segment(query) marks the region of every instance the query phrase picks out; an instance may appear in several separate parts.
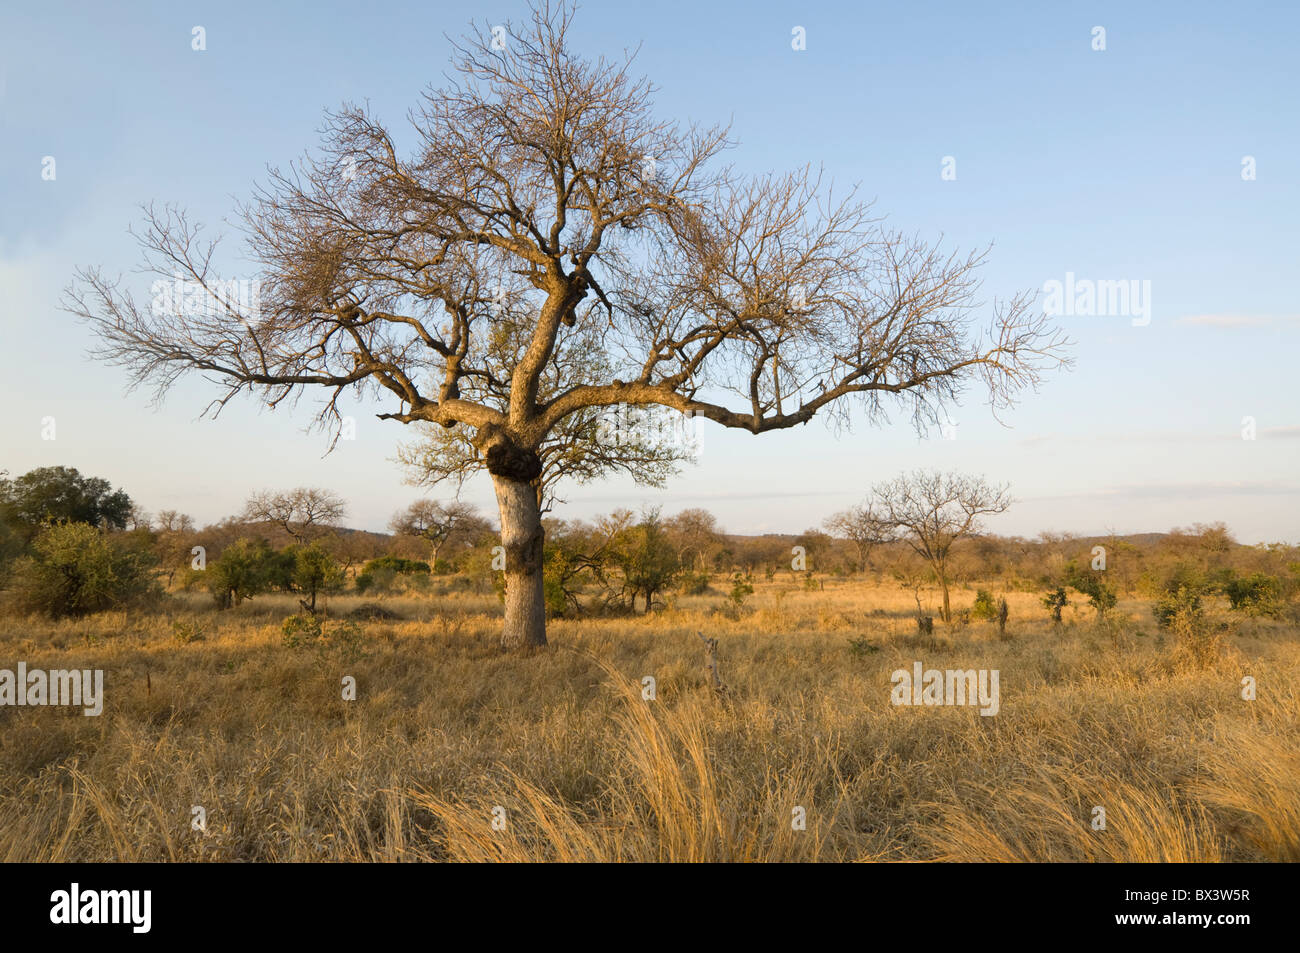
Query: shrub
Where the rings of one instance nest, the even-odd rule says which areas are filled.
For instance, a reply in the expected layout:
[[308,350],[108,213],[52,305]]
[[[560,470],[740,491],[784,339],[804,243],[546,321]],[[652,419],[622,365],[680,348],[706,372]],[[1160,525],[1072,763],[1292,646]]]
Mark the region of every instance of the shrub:
[[407,559],[391,555],[387,555],[368,561],[356,578],[356,590],[362,593],[373,590],[383,592],[393,590],[399,578],[405,581],[413,580],[417,578],[426,579],[431,575],[431,568],[427,562]]
[[381,570],[389,570],[398,574],[408,574],[419,573],[427,575],[431,573],[431,567],[427,562],[408,559],[391,555],[385,555],[367,562],[363,568],[363,573]]
[[1118,601],[1115,588],[1102,580],[1098,573],[1081,571],[1072,568],[1068,575],[1068,583],[1081,593],[1088,597],[1089,605],[1096,610],[1099,619],[1103,617],[1107,611],[1115,607]]
[[732,588],[729,594],[729,598],[732,602],[738,608],[743,605],[746,598],[755,591],[752,585],[741,573],[737,572],[733,575],[733,583]]
[[992,620],[996,618],[998,610],[990,591],[979,589],[974,604],[970,611],[970,619],[975,620]]
[[1062,620],[1062,611],[1069,603],[1065,588],[1060,585],[1047,593],[1042,600],[1043,606],[1048,609],[1054,622],[1059,624]]
[[1179,587],[1176,592],[1167,593],[1153,604],[1152,611],[1158,626],[1163,629],[1172,629],[1176,616],[1183,615],[1185,619],[1199,618],[1202,614],[1200,594],[1194,589],[1184,585]]
[[850,638],[849,646],[850,655],[855,658],[864,658],[869,655],[879,652],[880,648],[872,643],[865,637]]
[[1276,615],[1280,608],[1281,583],[1278,578],[1259,572],[1247,576],[1238,577],[1230,576],[1222,585],[1222,590],[1228,599],[1232,610],[1243,612],[1250,615]]
[[364,655],[364,636],[359,625],[352,621],[337,621],[327,622],[320,616],[309,614],[298,614],[286,618],[282,624],[282,643],[285,647],[296,651],[309,650],[315,652],[318,662],[324,663],[333,659],[347,663],[355,662]]
[[178,643],[184,645],[205,640],[205,625],[196,620],[188,621],[178,619],[172,621],[173,638]]
[[212,562],[205,571],[205,580],[219,610],[239,606],[243,601],[268,590],[275,581],[287,588],[283,562],[265,540],[251,540],[244,537],[224,549],[219,558]]
[[710,591],[711,576],[706,570],[695,573],[686,573],[681,580],[681,587],[683,592],[688,595],[703,595]]
[[1172,606],[1164,624],[1173,635],[1176,648],[1176,658],[1183,660],[1193,668],[1204,669],[1213,665],[1222,654],[1226,624],[1216,625],[1204,612],[1197,595],[1184,587],[1169,601]]
[[33,541],[31,555],[18,561],[15,572],[14,591],[19,608],[56,617],[77,616],[136,603],[158,591],[150,573],[152,562],[149,557],[102,530],[84,523],[64,523],[43,528]]

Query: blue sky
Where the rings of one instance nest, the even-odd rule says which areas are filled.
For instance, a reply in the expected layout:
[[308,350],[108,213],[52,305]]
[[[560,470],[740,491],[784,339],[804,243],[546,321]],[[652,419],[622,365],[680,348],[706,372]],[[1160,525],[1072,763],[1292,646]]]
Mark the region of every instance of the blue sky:
[[[1300,540],[1300,408],[1294,367],[1300,352],[1300,305],[1295,296],[1300,188],[1299,8],[1289,4],[1232,6],[1186,3],[867,4],[658,2],[654,4],[585,4],[574,29],[580,48],[594,55],[641,45],[637,65],[661,87],[656,101],[663,116],[732,123],[737,166],[754,173],[818,164],[838,183],[857,183],[894,225],[964,249],[995,242],[985,276],[987,297],[1075,279],[1150,282],[1150,323],[1138,327],[1125,315],[1069,315],[1058,319],[1074,341],[1075,370],[1055,376],[998,424],[973,390],[954,413],[955,439],[918,438],[904,414],[839,435],[818,424],[760,437],[703,424],[701,457],[661,493],[620,480],[567,489],[561,515],[586,517],[621,505],[708,506],[731,532],[797,531],[860,499],[871,483],[917,466],[961,469],[1011,483],[1019,504],[990,526],[1002,533],[1148,531],[1223,519],[1243,541]],[[122,372],[87,360],[90,334],[59,308],[59,296],[79,264],[128,273],[140,260],[127,231],[143,201],[177,201],[214,231],[271,164],[284,165],[315,144],[323,110],[361,99],[395,127],[447,65],[448,41],[472,19],[495,23],[524,16],[520,3],[8,4],[0,15],[0,245],[0,467],[15,473],[59,463],[110,479],[149,509],[182,508],[204,523],[237,510],[250,489],[326,485],[350,499],[353,525],[380,530],[394,510],[417,495],[392,459],[408,429],[358,413],[357,436],[325,457],[327,438],[306,430],[312,409],[270,413],[249,402],[230,406],[217,421],[197,417],[216,391],[198,379],[178,386],[159,410],[146,392],[124,393]],[[464,496],[492,512],[491,486],[471,482]],[[193,26],[205,28],[207,50],[191,49]],[[806,29],[806,50],[791,49],[793,27]],[[1093,27],[1105,27],[1105,51],[1093,50]],[[55,440],[42,440],[44,417],[56,419]],[[1244,417],[1254,417],[1256,440],[1242,440]],[[55,179],[42,179],[44,157],[55,157]],[[941,177],[945,156],[955,160],[956,179]],[[1245,156],[1254,157],[1255,179],[1242,179]]]

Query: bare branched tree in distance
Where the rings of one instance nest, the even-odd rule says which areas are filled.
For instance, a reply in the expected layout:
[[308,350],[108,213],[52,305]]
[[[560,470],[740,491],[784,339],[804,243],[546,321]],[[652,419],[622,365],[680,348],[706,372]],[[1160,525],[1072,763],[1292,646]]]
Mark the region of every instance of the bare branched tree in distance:
[[940,582],[943,596],[942,619],[951,623],[949,592],[948,561],[954,542],[980,532],[980,517],[1005,512],[1012,503],[1008,487],[989,484],[981,477],[952,473],[918,471],[898,477],[873,489],[874,502],[887,521],[897,528],[911,549],[926,560]]
[[833,535],[850,540],[855,545],[858,555],[858,570],[864,572],[868,569],[871,551],[877,546],[889,543],[895,538],[896,528],[880,511],[875,504],[868,502],[836,513],[824,521],[825,528]]
[[302,487],[286,491],[263,491],[252,494],[247,500],[241,517],[247,522],[270,523],[282,529],[299,544],[306,543],[327,534],[337,528],[347,513],[347,505],[339,495],[329,490]]
[[459,501],[444,502],[422,499],[414,502],[392,517],[388,528],[397,535],[410,536],[425,540],[429,545],[432,558],[431,566],[436,570],[439,555],[449,543],[471,542],[473,537],[491,531],[491,525],[481,516],[473,505]]
[[680,560],[683,566],[700,570],[705,567],[707,555],[711,549],[719,546],[723,537],[722,530],[713,514],[702,508],[687,508],[665,521],[665,525],[678,544]]
[[162,391],[187,371],[225,382],[214,411],[241,392],[255,392],[272,408],[313,388],[323,395],[318,422],[337,426],[339,397],[357,391],[394,400],[382,418],[433,428],[441,436],[413,454],[431,483],[486,469],[495,487],[507,564],[503,644],[545,645],[542,492],[556,473],[589,480],[617,470],[661,482],[683,455],[672,441],[601,439],[609,408],[654,408],[760,434],[804,424],[819,413],[845,423],[854,404],[874,423],[890,403],[902,402],[922,425],[971,381],[985,385],[995,412],[1063,359],[1064,338],[1034,308],[1031,293],[992,303],[980,322],[977,272],[985,254],[952,255],[884,227],[852,192],[841,196],[810,170],[747,179],[717,161],[730,143],[725,129],[682,125],[654,116],[651,85],[631,72],[631,58],[587,60],[569,42],[573,8],[542,2],[527,21],[496,35],[485,24],[457,45],[453,75],[411,114],[418,142],[414,155],[402,157],[387,127],[364,107],[347,106],[327,117],[321,152],[272,177],[241,210],[249,255],[261,265],[259,309],[244,308],[215,280],[214,247],[179,210],[148,208],[142,242],[148,269],[197,282],[217,304],[198,313],[138,306],[129,292],[94,268],[82,271],[68,293],[68,309],[91,322],[102,340],[101,356]]

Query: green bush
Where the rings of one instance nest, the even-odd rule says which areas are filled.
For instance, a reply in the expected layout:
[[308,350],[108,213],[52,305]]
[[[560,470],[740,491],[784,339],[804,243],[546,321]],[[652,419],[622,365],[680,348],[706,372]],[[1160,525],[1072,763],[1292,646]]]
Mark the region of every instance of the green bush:
[[407,559],[390,554],[368,561],[356,578],[357,592],[364,593],[368,591],[387,592],[395,588],[400,577],[407,586],[416,579],[427,580],[431,573],[431,568],[427,562]]
[[1095,609],[1099,618],[1103,617],[1106,612],[1117,605],[1117,595],[1114,587],[1102,581],[1101,575],[1097,572],[1084,571],[1077,568],[1073,562],[1067,568],[1067,583],[1087,597],[1091,607]]
[[729,596],[730,600],[738,607],[742,606],[746,598],[754,592],[754,588],[747,578],[737,571],[733,576],[733,584]]
[[1251,615],[1276,615],[1280,609],[1281,582],[1278,578],[1259,572],[1246,576],[1230,576],[1222,585],[1222,590],[1229,600],[1231,609]]
[[1062,611],[1069,603],[1065,588],[1059,585],[1042,598],[1042,604],[1050,612],[1052,620],[1056,623],[1060,623]]
[[282,643],[285,647],[295,651],[309,650],[315,653],[317,660],[322,663],[334,660],[346,663],[354,662],[364,656],[364,637],[360,626],[356,622],[346,620],[327,622],[320,616],[309,614],[299,614],[286,618],[282,624]]
[[970,619],[975,620],[994,620],[998,614],[998,608],[990,591],[979,589],[974,604],[970,611]]
[[226,547],[218,559],[212,562],[204,572],[204,579],[219,609],[226,609],[240,605],[243,601],[272,588],[287,588],[293,577],[285,571],[284,559],[272,549],[265,540],[254,540],[243,538]]
[[1198,619],[1203,615],[1200,595],[1196,590],[1184,585],[1179,587],[1176,592],[1167,593],[1153,604],[1152,610],[1158,626],[1163,629],[1171,628],[1176,619],[1181,618],[1190,621]]
[[682,593],[689,595],[702,595],[710,592],[711,574],[705,571],[684,574],[680,582]]
[[149,557],[102,530],[84,523],[64,523],[43,528],[33,540],[31,556],[21,558],[16,566],[13,589],[17,605],[27,611],[40,612],[54,617],[77,616],[134,604],[157,592],[158,588],[151,575],[152,563]]
[[363,573],[383,570],[387,570],[397,574],[406,574],[419,573],[427,575],[431,573],[431,567],[427,562],[408,559],[392,555],[387,555],[368,561],[363,568]]

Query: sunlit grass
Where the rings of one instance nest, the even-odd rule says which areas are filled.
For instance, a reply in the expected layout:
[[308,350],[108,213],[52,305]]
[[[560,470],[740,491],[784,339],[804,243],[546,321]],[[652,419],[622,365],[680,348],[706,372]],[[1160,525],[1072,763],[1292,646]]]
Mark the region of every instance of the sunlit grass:
[[[0,618],[0,667],[103,668],[106,688],[105,713],[96,719],[56,708],[0,708],[0,855],[9,860],[1081,860],[1086,861],[1297,860],[1300,853],[1300,641],[1293,626],[1258,620],[1240,628],[1213,660],[1193,660],[1154,625],[1144,602],[1122,603],[1109,627],[1073,607],[1057,630],[1032,593],[1010,593],[1010,639],[1003,642],[990,622],[937,627],[931,637],[916,634],[913,594],[890,585],[828,580],[824,592],[778,577],[733,612],[722,593],[677,598],[672,608],[648,617],[554,621],[550,648],[530,655],[503,654],[498,647],[499,605],[490,593],[426,597],[334,597],[328,607],[335,618],[376,600],[401,618],[364,623],[366,655],[354,662],[283,647],[279,623],[297,607],[292,597],[262,597],[224,614],[195,594],[152,613],[110,613],[78,621]],[[987,719],[969,708],[891,707],[889,674],[918,660],[935,667],[1000,669],[1001,712]],[[714,696],[698,631],[716,636],[727,698]],[[357,701],[340,697],[344,675],[357,678]],[[1240,698],[1244,674],[1259,684],[1255,702]],[[206,833],[191,829],[195,806],[206,811]],[[953,607],[969,607],[975,593],[958,590]],[[1094,808],[1105,808],[1106,830],[1093,830]],[[655,678],[655,700],[641,697],[645,676]]]

